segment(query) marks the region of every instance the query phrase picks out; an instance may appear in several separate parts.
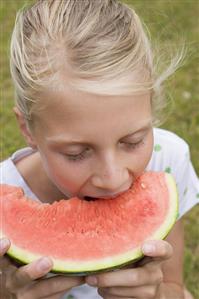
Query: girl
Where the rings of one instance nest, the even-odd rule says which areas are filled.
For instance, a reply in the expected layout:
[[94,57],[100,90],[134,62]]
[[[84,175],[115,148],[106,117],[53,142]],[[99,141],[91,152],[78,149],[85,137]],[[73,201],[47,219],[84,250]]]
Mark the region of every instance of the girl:
[[115,0],[40,0],[31,6],[24,9],[18,14],[11,41],[11,55],[10,62],[12,76],[16,92],[16,105],[14,109],[21,131],[29,146],[16,152],[8,159],[1,163],[2,183],[21,186],[27,195],[33,199],[51,203],[61,198],[80,197],[112,197],[127,190],[133,182],[144,170],[171,171],[178,183],[180,202],[179,219],[165,241],[151,241],[143,244],[143,253],[148,257],[138,265],[112,272],[85,277],[48,276],[53,264],[49,257],[44,257],[28,265],[17,268],[4,256],[10,245],[9,240],[1,240],[1,251],[2,298],[33,299],[46,298],[50,299],[67,298],[92,299],[114,299],[118,298],[145,299],[183,299],[188,297],[184,291],[183,280],[183,237],[182,216],[197,203],[199,190],[198,179],[190,161],[188,145],[179,137],[168,131],[155,128],[163,102],[161,91],[162,82],[175,70],[181,57],[177,57],[163,74],[157,73],[150,44],[139,18],[133,9]]

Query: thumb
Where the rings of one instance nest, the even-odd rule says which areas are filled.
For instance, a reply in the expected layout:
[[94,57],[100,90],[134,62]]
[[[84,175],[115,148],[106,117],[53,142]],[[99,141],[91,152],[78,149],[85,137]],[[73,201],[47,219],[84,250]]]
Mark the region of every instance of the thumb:
[[145,258],[140,261],[139,265],[144,265],[153,262],[153,263],[156,262],[160,263],[171,258],[173,254],[173,249],[171,245],[167,242],[163,240],[150,240],[146,242],[145,242],[142,247],[142,252],[144,253],[145,257]]
[[8,250],[10,246],[11,245],[9,240],[7,238],[3,238],[1,239],[0,240],[0,256],[3,256]]
[[1,272],[5,270],[7,271],[11,266],[13,269],[13,265],[11,261],[10,260],[10,259],[6,254],[11,244],[9,240],[7,238],[3,238],[1,239],[0,240],[0,273],[3,273]]

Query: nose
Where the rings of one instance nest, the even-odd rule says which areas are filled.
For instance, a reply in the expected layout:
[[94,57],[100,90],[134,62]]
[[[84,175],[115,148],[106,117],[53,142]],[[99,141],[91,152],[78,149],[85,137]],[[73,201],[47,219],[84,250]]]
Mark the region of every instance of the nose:
[[112,159],[111,159],[105,161],[100,163],[100,167],[99,168],[92,177],[92,185],[96,187],[102,189],[107,192],[111,192],[116,193],[122,191],[126,188],[128,188],[130,180],[130,176],[128,168],[123,165],[121,164],[123,163],[116,163],[116,161]]

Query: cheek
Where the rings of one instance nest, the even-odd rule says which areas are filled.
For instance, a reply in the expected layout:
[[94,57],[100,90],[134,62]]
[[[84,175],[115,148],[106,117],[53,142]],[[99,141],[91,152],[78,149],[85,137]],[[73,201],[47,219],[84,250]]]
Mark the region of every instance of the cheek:
[[65,157],[59,154],[51,154],[46,156],[45,155],[44,166],[45,170],[48,176],[51,180],[54,183],[58,186],[66,188],[74,189],[79,187],[80,185],[84,183],[86,175],[86,170],[78,164],[72,164],[68,162],[67,161]]

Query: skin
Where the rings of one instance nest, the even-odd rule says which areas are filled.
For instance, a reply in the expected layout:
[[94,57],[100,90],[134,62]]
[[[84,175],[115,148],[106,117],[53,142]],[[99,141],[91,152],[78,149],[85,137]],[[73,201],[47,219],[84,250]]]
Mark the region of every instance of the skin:
[[[30,130],[23,116],[17,108],[14,109],[21,131],[29,145],[38,151],[30,156],[19,161],[16,166],[34,193],[44,202],[52,202],[57,199],[78,196],[107,197],[112,194],[127,190],[133,182],[145,169],[150,160],[153,148],[153,141],[151,103],[149,94],[122,97],[118,96],[100,96],[67,89],[69,90],[48,92],[42,95],[44,102],[48,104],[43,111],[38,112],[34,117],[34,124]],[[4,255],[11,244],[0,250],[1,259],[0,266],[3,272],[4,282],[2,290],[6,299],[10,298],[8,294],[14,294],[16,299],[37,299],[41,298],[56,299],[60,298],[63,293],[72,288],[86,282],[97,287],[100,295],[105,299],[118,299],[123,298],[130,299],[171,299],[184,299],[182,271],[183,257],[183,230],[181,221],[178,221],[165,241],[149,241],[143,244],[143,252],[147,257],[139,264],[114,272],[110,272],[84,278],[58,276],[49,278],[45,276],[52,267],[52,261],[46,257],[49,263],[45,270],[39,269],[39,260],[28,265],[17,268]],[[71,161],[71,155],[78,155],[84,151],[85,156],[79,160]],[[66,140],[76,140],[81,138],[81,144],[72,145],[66,144]],[[144,246],[144,245],[152,245],[151,249]]]

